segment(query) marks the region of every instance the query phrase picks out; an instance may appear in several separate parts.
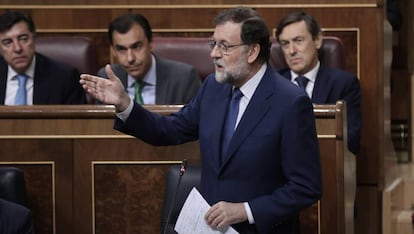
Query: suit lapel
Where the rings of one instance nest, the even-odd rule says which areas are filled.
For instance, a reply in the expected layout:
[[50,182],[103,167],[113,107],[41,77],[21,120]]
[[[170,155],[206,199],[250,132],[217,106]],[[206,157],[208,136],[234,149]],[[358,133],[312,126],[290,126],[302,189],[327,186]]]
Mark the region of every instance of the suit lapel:
[[254,129],[260,122],[265,114],[268,112],[270,105],[268,97],[273,94],[274,90],[274,84],[273,80],[275,77],[271,74],[272,70],[268,67],[267,71],[259,84],[250,101],[246,109],[230,142],[227,154],[222,156],[226,158],[221,167],[222,168],[226,165],[229,160],[233,157],[236,150],[243,142],[245,139]]
[[326,103],[328,98],[329,94],[327,91],[331,90],[331,82],[329,82],[330,78],[328,73],[327,73],[325,68],[321,65],[317,74],[317,77],[314,86],[312,94],[312,103]]
[[49,93],[51,93],[47,90],[44,88],[51,84],[47,84],[49,78],[49,74],[42,69],[43,68],[48,66],[46,63],[45,59],[42,55],[38,54],[36,54],[35,70],[33,80],[33,104],[46,103],[47,103]]
[[128,87],[128,75],[126,71],[120,66],[122,65],[117,64],[115,65],[113,65],[112,68],[114,73],[120,80],[124,86],[125,89],[129,88]]
[[228,107],[231,97],[232,85],[219,85],[223,87],[212,97],[212,102],[215,107],[208,112],[206,119],[209,119],[211,124],[210,128],[211,133],[212,145],[211,149],[217,150],[212,154],[218,156],[214,158],[215,162],[216,168],[220,168],[221,162],[221,158],[224,155],[221,155],[222,133],[226,117]]
[[2,104],[2,106],[5,102],[5,97],[7,82],[8,67],[6,62],[5,62],[3,58],[0,58],[0,104]]
[[163,68],[164,66],[164,62],[156,57],[155,56],[156,64],[156,98],[155,102],[158,103],[167,103],[169,81],[167,78],[169,74],[164,70],[167,70]]

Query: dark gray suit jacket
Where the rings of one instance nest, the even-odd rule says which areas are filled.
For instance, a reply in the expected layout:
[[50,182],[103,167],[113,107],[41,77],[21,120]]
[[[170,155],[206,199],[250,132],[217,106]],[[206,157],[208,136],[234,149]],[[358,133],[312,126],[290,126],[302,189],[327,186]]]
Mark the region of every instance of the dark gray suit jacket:
[[0,199],[0,233],[5,234],[34,234],[34,227],[30,210],[25,207],[15,203]]
[[[195,96],[201,84],[201,80],[198,73],[192,65],[170,60],[155,57],[156,61],[156,77],[157,81],[156,90],[155,104],[159,105],[170,104],[186,104]],[[127,87],[127,80],[128,74],[118,63],[111,66],[114,73],[119,77],[125,88]],[[98,72],[98,76],[108,78],[103,67]]]

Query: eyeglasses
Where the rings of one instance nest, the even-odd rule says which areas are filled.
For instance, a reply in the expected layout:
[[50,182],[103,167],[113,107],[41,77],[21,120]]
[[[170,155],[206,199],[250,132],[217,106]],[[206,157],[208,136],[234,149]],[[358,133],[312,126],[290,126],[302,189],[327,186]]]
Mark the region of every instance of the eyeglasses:
[[221,42],[218,42],[214,40],[210,40],[209,43],[210,48],[213,49],[214,49],[216,45],[217,46],[219,50],[223,52],[227,52],[229,48],[237,47],[239,46],[243,46],[247,44],[243,44],[229,45],[225,44]]

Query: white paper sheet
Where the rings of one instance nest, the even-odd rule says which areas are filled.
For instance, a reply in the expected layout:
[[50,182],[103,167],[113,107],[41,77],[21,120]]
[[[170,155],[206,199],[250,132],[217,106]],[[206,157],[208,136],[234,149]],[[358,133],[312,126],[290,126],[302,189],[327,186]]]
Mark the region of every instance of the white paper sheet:
[[210,207],[206,200],[202,197],[198,190],[194,187],[189,194],[183,206],[178,218],[175,226],[175,230],[180,234],[192,234],[196,233],[211,234],[217,234],[221,233],[230,234],[236,234],[239,233],[231,227],[229,227],[224,230],[219,230],[213,229],[209,226],[207,224],[204,218],[206,213]]

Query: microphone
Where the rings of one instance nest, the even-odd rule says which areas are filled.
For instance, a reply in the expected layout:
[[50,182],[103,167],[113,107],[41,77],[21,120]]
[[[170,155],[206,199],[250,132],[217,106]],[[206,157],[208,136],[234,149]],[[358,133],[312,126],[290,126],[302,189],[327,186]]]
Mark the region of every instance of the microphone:
[[169,208],[165,226],[163,234],[167,234],[167,232],[169,225],[171,214],[174,206],[176,202],[176,198],[181,182],[182,177],[184,174],[186,170],[187,166],[187,159],[184,159],[181,164],[179,170],[179,176],[175,191],[171,200],[170,206]]

